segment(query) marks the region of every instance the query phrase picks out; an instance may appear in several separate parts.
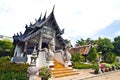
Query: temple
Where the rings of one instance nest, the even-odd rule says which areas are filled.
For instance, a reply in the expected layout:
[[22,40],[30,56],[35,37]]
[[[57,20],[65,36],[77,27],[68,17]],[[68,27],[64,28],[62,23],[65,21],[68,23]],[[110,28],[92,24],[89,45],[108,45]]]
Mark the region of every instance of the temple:
[[54,14],[54,6],[53,9],[49,15],[50,16],[46,17],[46,12],[45,14],[42,19],[42,14],[39,18],[34,24],[30,23],[29,27],[28,25],[25,26],[25,30],[23,34],[21,32],[16,34],[15,33],[13,37],[14,51],[14,56],[12,58],[12,62],[17,63],[22,63],[26,62],[40,67],[47,66],[52,69],[56,68],[56,64],[62,67],[64,67],[71,68],[71,64],[72,66],[70,59],[71,59],[71,55],[68,51],[68,48],[62,36],[63,32],[64,34],[64,29],[61,30],[56,21]]

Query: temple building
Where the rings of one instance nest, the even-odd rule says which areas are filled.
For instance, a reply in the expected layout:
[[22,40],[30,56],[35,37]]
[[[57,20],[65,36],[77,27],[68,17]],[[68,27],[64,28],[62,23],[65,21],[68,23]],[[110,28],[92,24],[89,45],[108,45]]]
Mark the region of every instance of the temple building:
[[[51,13],[50,13],[48,17],[46,17],[46,12],[45,15],[44,14],[43,18],[41,18],[42,16],[37,20],[36,21],[34,24],[30,23],[29,27],[27,24],[25,27],[25,31],[22,35],[21,31],[18,35],[18,33],[13,36],[14,51],[14,55],[12,59],[12,62],[17,63],[23,63],[23,62],[33,63],[33,65],[40,67],[47,66],[53,70],[59,67],[65,68],[69,68],[70,69],[72,64],[71,63],[70,58],[71,60],[71,55],[68,51],[66,44],[62,36],[63,32],[64,34],[64,29],[61,30],[57,23],[57,22],[54,15],[54,7]],[[35,59],[37,60],[32,62],[32,58],[37,58]],[[61,76],[61,75],[57,75],[57,77]],[[71,73],[68,71],[69,75]],[[62,74],[63,76],[63,73],[61,73]],[[75,74],[73,73],[72,73],[71,74]]]
[[90,44],[88,45],[81,46],[77,46],[75,47],[70,49],[69,51],[71,54],[78,53],[79,53],[84,56],[87,55],[88,55],[88,54],[90,50],[92,45]]

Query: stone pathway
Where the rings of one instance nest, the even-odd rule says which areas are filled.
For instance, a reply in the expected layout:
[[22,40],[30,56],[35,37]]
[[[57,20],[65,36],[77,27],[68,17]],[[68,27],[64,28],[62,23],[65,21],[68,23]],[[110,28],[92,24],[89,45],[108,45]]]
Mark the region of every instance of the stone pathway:
[[111,71],[113,72],[109,72],[105,73],[95,76],[89,78],[83,79],[77,79],[80,80],[120,80],[120,71]]
[[[53,77],[48,80],[120,80],[120,70],[118,71],[113,71],[107,72],[100,74],[95,74],[94,75],[93,70],[89,69],[83,69],[79,70],[75,70],[79,73],[78,75],[66,76],[67,77],[53,78]],[[41,80],[38,76],[36,80]]]
[[[92,77],[90,76],[95,76],[95,74],[91,73],[94,71],[90,69],[81,69],[79,70],[75,70],[80,74],[76,75],[66,76],[67,77],[54,78],[53,77],[48,80],[76,80],[81,78]],[[36,80],[40,80],[40,78],[38,76]]]

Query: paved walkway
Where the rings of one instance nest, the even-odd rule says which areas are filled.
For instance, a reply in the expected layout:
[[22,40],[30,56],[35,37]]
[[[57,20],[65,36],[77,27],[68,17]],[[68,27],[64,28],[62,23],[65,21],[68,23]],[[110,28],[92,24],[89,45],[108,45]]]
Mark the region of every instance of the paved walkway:
[[120,80],[120,71],[115,71],[113,72],[109,72],[95,76],[89,78],[83,79],[77,79],[80,80]]
[[[78,79],[83,78],[94,76],[96,75],[94,73],[93,75],[93,70],[89,69],[79,69],[81,70],[76,70],[76,72],[80,73],[77,75],[65,76],[67,77],[54,78],[53,77],[48,80],[74,80]],[[37,80],[39,80],[41,79],[37,77]]]
[[[53,77],[48,80],[120,80],[120,70],[118,71],[113,71],[107,72],[100,74],[95,74],[93,73],[94,71],[90,69],[83,69],[79,70],[75,70],[79,73],[78,75],[66,76],[67,77],[53,78]],[[41,79],[37,77],[37,79],[35,80],[41,80]]]

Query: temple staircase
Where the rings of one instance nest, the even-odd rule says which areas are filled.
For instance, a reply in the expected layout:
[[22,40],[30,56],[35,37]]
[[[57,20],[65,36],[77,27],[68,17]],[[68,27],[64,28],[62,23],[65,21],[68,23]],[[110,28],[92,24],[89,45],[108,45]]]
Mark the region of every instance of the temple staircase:
[[67,76],[73,75],[77,75],[78,73],[72,69],[65,68],[63,64],[62,64],[56,60],[54,60],[54,70],[51,70],[51,72],[53,75],[53,77],[57,78]]

